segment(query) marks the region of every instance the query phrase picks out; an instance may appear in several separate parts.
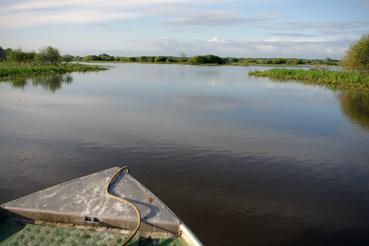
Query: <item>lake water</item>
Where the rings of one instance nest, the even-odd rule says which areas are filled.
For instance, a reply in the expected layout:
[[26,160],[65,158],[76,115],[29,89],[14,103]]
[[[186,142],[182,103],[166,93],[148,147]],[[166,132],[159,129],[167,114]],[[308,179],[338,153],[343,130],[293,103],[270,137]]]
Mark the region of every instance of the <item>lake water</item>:
[[207,245],[369,245],[369,93],[340,92],[289,81],[281,83],[264,78],[248,77],[247,72],[253,67],[226,67],[171,65],[111,64],[111,70],[84,74],[80,73],[0,83],[0,202],[4,202],[55,184],[110,167],[128,165],[132,174],[167,204],[193,231]]

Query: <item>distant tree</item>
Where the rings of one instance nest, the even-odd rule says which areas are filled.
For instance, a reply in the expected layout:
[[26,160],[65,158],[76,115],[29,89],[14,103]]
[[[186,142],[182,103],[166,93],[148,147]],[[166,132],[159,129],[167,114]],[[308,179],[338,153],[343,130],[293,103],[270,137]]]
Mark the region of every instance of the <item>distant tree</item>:
[[10,50],[12,49],[7,49],[5,53],[6,55],[6,60],[11,62],[22,63],[29,63],[34,62],[36,54],[35,52],[25,52],[20,49]]
[[193,65],[200,64],[204,64],[208,63],[208,62],[205,56],[192,56],[189,60],[188,62],[191,64],[195,64]]
[[60,63],[62,59],[58,49],[48,46],[49,47],[42,48],[40,51],[37,55],[37,61],[43,64],[58,64]]
[[140,62],[144,62],[142,63],[148,62],[148,57],[146,56],[142,56],[138,58],[139,63]]
[[294,58],[290,59],[289,58],[286,62],[287,65],[298,65],[303,64],[302,60]]
[[98,58],[99,60],[104,61],[113,61],[115,60],[114,57],[109,55],[105,53],[101,54],[98,56]]
[[10,54],[12,53],[12,49],[10,48],[6,48],[4,51],[4,56],[6,61],[10,61]]
[[222,58],[218,56],[212,55],[207,55],[205,56],[194,56],[192,57],[187,61],[191,64],[224,64],[225,62],[226,61]]
[[224,59],[218,56],[212,55],[207,55],[206,57],[207,63],[212,64],[223,64],[225,63]]
[[353,44],[351,46],[347,51],[342,61],[342,65],[346,68],[354,70],[369,71],[369,34],[367,34],[362,36],[362,38]]
[[169,63],[175,63],[176,61],[177,60],[173,57],[166,57],[166,61],[164,62]]
[[62,61],[66,62],[67,63],[72,62],[74,60],[74,56],[70,55],[71,54],[67,54],[63,56],[62,57]]
[[227,58],[225,58],[225,63],[229,64],[236,63],[237,63],[241,60],[239,58],[229,57]]
[[177,60],[177,62],[182,63],[186,63],[190,60],[189,59],[188,57],[179,57]]
[[252,63],[253,63],[252,60],[252,58],[241,58],[236,61],[240,64],[244,65],[248,65]]
[[177,60],[177,62],[182,63],[188,62],[189,58],[187,57],[186,53],[182,52],[181,51]]
[[5,51],[0,45],[0,61],[1,61],[5,60]]
[[119,57],[119,60],[117,61],[126,62],[130,62],[130,58],[128,57]]
[[168,57],[162,56],[158,56],[156,57],[155,58],[155,62],[158,63],[162,63],[166,62],[167,58]]
[[88,55],[84,57],[83,60],[86,61],[98,61],[100,59],[99,56],[93,55]]
[[79,56],[73,56],[73,61],[83,61],[83,57]]
[[263,64],[274,64],[274,60],[272,59],[263,59]]
[[276,65],[285,64],[286,63],[286,59],[284,58],[274,58],[273,60],[273,64],[278,64]]

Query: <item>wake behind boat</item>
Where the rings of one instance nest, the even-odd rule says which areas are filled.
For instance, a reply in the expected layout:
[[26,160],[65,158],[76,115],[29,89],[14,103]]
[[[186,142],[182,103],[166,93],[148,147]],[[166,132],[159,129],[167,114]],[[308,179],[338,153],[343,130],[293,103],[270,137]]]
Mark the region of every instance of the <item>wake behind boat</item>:
[[158,198],[129,174],[127,168],[115,167],[82,177],[45,189],[3,204],[0,209],[0,245],[71,245],[75,244],[82,245],[203,245],[186,225]]

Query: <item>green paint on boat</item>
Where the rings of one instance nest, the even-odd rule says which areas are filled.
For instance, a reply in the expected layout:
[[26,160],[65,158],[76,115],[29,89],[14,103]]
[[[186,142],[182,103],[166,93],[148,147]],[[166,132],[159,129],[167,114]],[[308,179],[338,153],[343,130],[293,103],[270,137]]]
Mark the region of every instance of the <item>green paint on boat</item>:
[[[5,221],[5,222],[0,223],[0,246],[20,246],[24,245],[35,246],[61,245],[59,246],[81,245],[81,241],[85,245],[93,246],[100,245],[113,246],[120,245],[124,242],[127,235],[115,231],[107,230],[102,230],[84,229],[69,227],[52,226],[40,224],[28,224],[24,226],[14,222]],[[177,239],[173,238],[159,238],[155,239],[148,237],[135,237],[128,245],[132,246],[145,245],[177,246],[185,245]]]

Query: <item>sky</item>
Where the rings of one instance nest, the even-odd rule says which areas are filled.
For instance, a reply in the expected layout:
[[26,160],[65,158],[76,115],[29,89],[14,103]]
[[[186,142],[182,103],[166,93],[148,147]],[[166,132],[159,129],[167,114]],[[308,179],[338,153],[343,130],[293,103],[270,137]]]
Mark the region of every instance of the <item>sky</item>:
[[369,0],[221,0],[57,0],[0,0],[0,47],[21,48],[25,50],[35,50],[48,45],[58,47],[63,54],[81,55],[107,53],[113,55],[131,56],[150,55],[194,55],[213,54],[221,56],[250,57],[341,58],[348,47],[365,33],[369,33]]

